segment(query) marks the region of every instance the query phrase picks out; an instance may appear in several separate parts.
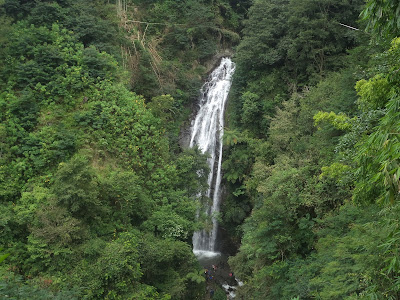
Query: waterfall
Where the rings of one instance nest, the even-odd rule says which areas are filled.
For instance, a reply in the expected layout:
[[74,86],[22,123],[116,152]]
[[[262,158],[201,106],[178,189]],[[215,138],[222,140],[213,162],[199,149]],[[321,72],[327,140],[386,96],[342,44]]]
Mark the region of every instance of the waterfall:
[[231,84],[231,80],[235,69],[235,64],[228,58],[223,58],[220,64],[211,74],[208,80],[201,89],[201,94],[199,103],[200,107],[192,126],[191,131],[190,147],[197,146],[201,149],[202,153],[209,153],[208,164],[210,168],[210,173],[208,179],[209,190],[207,191],[207,195],[212,201],[212,205],[206,208],[205,213],[212,218],[212,230],[204,230],[193,233],[193,252],[197,255],[216,255],[215,251],[215,247],[218,225],[215,215],[219,212],[220,200],[220,194],[222,158],[222,141],[224,125],[224,116],[225,106]]

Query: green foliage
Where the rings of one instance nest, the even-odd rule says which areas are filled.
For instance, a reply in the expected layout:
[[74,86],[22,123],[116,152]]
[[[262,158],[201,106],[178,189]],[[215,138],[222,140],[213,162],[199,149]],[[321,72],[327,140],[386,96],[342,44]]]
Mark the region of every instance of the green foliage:
[[163,96],[154,97],[150,103],[149,102],[148,107],[153,113],[153,114],[162,120],[165,125],[169,121],[171,121],[176,112],[174,110],[174,100],[171,95],[161,95]]
[[350,171],[350,166],[340,163],[336,162],[331,165],[322,167],[321,170],[322,172],[319,177],[321,179],[325,177],[331,178],[336,180],[340,182],[345,174],[346,173]]
[[144,283],[153,285],[163,293],[168,294],[174,299],[196,299],[203,294],[204,280],[198,281],[198,270],[196,273],[195,279],[193,282],[193,271],[189,272],[197,262],[194,256],[193,256],[189,245],[180,241],[165,240],[155,239],[154,236],[148,234],[143,237],[139,246],[140,264],[141,262]]
[[238,30],[240,26],[239,19],[243,18],[244,10],[248,3],[235,3],[236,7],[231,7],[227,0],[207,1],[196,1],[192,0],[176,1],[170,0],[166,1],[136,1],[129,6],[126,12],[127,20],[136,20],[144,23],[128,23],[124,26],[130,41],[125,43],[126,63],[133,72],[131,84],[134,90],[143,95],[149,100],[162,94],[170,94],[175,99],[182,102],[186,105],[195,98],[202,83],[201,78],[205,76],[207,71],[202,64],[209,61],[215,54],[222,53],[238,43],[239,39]]
[[30,229],[33,237],[47,244],[51,244],[64,247],[71,245],[84,238],[85,238],[85,230],[80,221],[69,214],[67,210],[50,202],[42,203],[36,210],[35,220]]
[[150,198],[146,191],[140,186],[141,180],[135,173],[120,169],[107,172],[99,179],[100,198],[112,208],[113,214],[112,218],[122,223],[130,223],[135,225],[139,225],[150,216],[155,204]]
[[187,196],[192,197],[198,198],[199,195],[204,196],[208,188],[208,184],[207,180],[208,178],[209,168],[207,162],[207,158],[206,154],[202,154],[200,148],[194,147],[196,148],[185,149],[177,158],[175,162],[177,171],[177,186],[183,190],[187,191]]
[[[360,162],[360,167],[357,172],[359,180],[356,185],[355,198],[357,202],[363,199],[369,199],[378,201],[386,204],[393,203],[398,200],[399,182],[399,174],[398,152],[399,142],[396,134],[392,134],[392,128],[398,126],[397,116],[398,99],[394,97],[388,104],[387,114],[380,120],[380,123],[374,132],[360,144],[359,152],[356,158]],[[378,192],[377,199],[368,197],[373,191]],[[372,183],[375,187],[373,189]]]
[[[383,88],[377,82],[374,77],[369,83],[363,83],[358,85],[360,98],[361,102],[376,104],[376,99],[379,99],[381,105],[385,105],[384,116],[380,118],[377,126],[372,129],[370,134],[361,139],[358,145],[358,152],[355,158],[358,164],[356,188],[354,195],[354,199],[359,202],[367,200],[376,201],[387,204],[397,202],[399,189],[398,182],[399,173],[398,154],[399,141],[397,131],[398,125],[398,109],[399,105],[398,88],[398,77],[396,69],[396,65],[391,65],[381,76],[389,79],[384,81]],[[398,40],[394,40],[391,48],[385,55],[391,62],[399,56],[399,45]],[[370,83],[379,85],[376,89],[371,89]]]
[[361,110],[366,111],[375,109],[379,109],[384,107],[387,101],[386,95],[390,92],[390,85],[387,79],[382,76],[382,74],[378,74],[373,78],[367,81],[363,80],[358,81],[356,85],[356,89],[360,97],[358,101],[358,104]]
[[[144,228],[150,232],[154,232],[155,235],[170,239],[176,239],[186,241],[189,237],[189,233],[193,233],[194,229],[192,223],[188,220],[181,216],[176,213],[171,206],[164,206],[159,210],[153,213],[149,219],[143,224],[142,228]],[[194,210],[191,212],[194,213]]]
[[[289,82],[302,83],[316,73],[322,75],[327,70],[337,67],[337,63],[333,58],[340,61],[339,57],[343,55],[347,46],[354,45],[353,41],[354,37],[350,34],[340,37],[343,33],[343,29],[336,25],[338,21],[353,25],[362,1],[356,2],[346,1],[339,3],[325,0],[319,1],[283,1],[260,0],[255,1],[249,12],[249,20],[245,23],[244,38],[238,49],[238,58],[240,74],[244,72],[251,72],[245,77],[251,80],[261,73],[260,71],[266,68],[270,69],[284,67],[282,71],[290,76]],[[274,18],[269,17],[274,14]],[[253,63],[257,61],[257,66]]]
[[[249,10],[249,18],[245,23],[242,40],[238,47],[236,56],[237,66],[236,77],[233,84],[233,94],[234,120],[240,128],[247,129],[255,136],[262,138],[266,137],[270,119],[284,100],[288,100],[292,94],[317,83],[329,75],[331,71],[336,71],[345,66],[347,50],[353,48],[357,43],[359,35],[344,28],[339,23],[355,26],[356,17],[362,5],[362,1],[344,1],[340,2],[327,0],[294,1],[257,0]],[[244,95],[257,95],[258,99],[250,98]]]
[[251,295],[257,299],[289,299],[297,295],[301,298],[344,299],[356,299],[358,295],[362,297],[367,295],[366,291],[369,281],[377,279],[378,270],[381,259],[374,254],[380,251],[377,243],[383,239],[386,233],[376,222],[379,209],[375,207],[370,207],[363,209],[347,204],[337,212],[327,216],[323,220],[319,220],[317,229],[318,241],[315,245],[316,251],[306,258],[298,257],[278,262],[255,269],[254,274],[239,293],[239,297]]
[[[93,277],[101,281],[101,289],[97,291],[92,289],[92,292],[97,293],[98,296],[104,296],[108,298],[112,298],[116,296],[127,296],[135,290],[134,285],[140,279],[141,275],[140,265],[138,261],[138,241],[135,234],[126,232],[128,233],[123,233],[114,241],[108,244],[96,262],[92,269],[95,273]],[[104,293],[99,294],[103,289]]]
[[382,34],[388,37],[395,37],[398,33],[400,29],[400,10],[399,5],[397,1],[390,0],[382,1],[370,0],[366,2],[365,7],[360,16],[361,16],[363,20],[367,21],[367,25],[366,30],[371,31],[378,36]]
[[263,117],[260,115],[261,109],[260,97],[256,94],[249,92],[245,92],[240,99],[243,103],[242,123],[244,124],[248,124],[248,126],[251,124],[255,125],[257,124],[253,121],[255,120],[259,120]]
[[52,187],[58,203],[62,206],[66,207],[69,212],[76,215],[82,214],[82,217],[90,217],[90,211],[97,215],[96,211],[101,205],[98,200],[98,185],[95,177],[94,170],[90,167],[87,159],[77,155],[72,158],[67,164],[63,163],[60,163],[59,167],[54,176],[54,183]]
[[[10,254],[11,253],[4,253],[6,254],[2,254],[0,257],[0,263],[4,261]],[[3,251],[3,248],[0,248],[0,251]]]
[[[350,167],[335,161],[333,155],[336,145],[345,127],[349,133],[354,128],[346,125],[351,122],[349,117],[339,118],[342,109],[353,115],[355,108],[356,94],[354,90],[355,78],[350,70],[345,70],[340,73],[331,73],[316,86],[308,88],[301,92],[295,93],[277,109],[273,117],[269,117],[268,140],[247,141],[252,148],[248,153],[255,158],[250,170],[244,178],[245,188],[244,195],[250,197],[253,208],[242,226],[243,234],[239,252],[228,261],[238,277],[246,283],[239,289],[237,297],[257,299],[290,299],[294,297],[305,298],[318,297],[311,280],[317,279],[320,273],[319,268],[327,263],[315,259],[319,252],[316,246],[321,239],[319,231],[324,218],[340,207],[351,197],[349,183],[354,178]],[[332,110],[331,114],[319,113],[319,120],[330,118],[341,126],[341,130],[323,125],[319,131],[314,126],[314,117],[320,110]],[[351,283],[338,280],[338,285],[332,290],[339,290],[339,286],[344,287],[337,297],[341,299],[355,291],[354,285],[358,277]],[[356,271],[341,265],[348,273]],[[321,283],[322,288],[327,288],[327,284]],[[327,299],[335,298],[327,293]],[[232,145],[234,150],[238,145]],[[338,263],[336,258],[332,263]]]
[[118,33],[117,23],[113,13],[110,13],[112,6],[106,5],[100,1],[90,3],[83,1],[72,1],[64,0],[51,3],[45,1],[29,2],[18,0],[6,0],[2,7],[5,13],[16,21],[23,20],[36,26],[44,26],[50,28],[55,23],[63,24],[70,30],[74,31],[76,37],[86,46],[92,45],[101,50],[110,53],[119,55],[120,46],[119,44],[121,36]]
[[[234,179],[230,185],[231,196],[227,197],[226,219],[233,215],[240,218],[240,214],[233,214],[238,207],[232,200],[237,196],[243,203],[252,203],[252,209],[243,225],[235,230],[243,233],[239,252],[228,261],[235,273],[245,284],[238,289],[237,297],[243,299],[398,299],[398,217],[399,173],[398,114],[399,108],[398,39],[394,39],[389,50],[382,50],[383,42],[376,46],[363,45],[350,51],[346,57],[346,51],[364,38],[355,31],[349,31],[338,23],[353,26],[362,1],[291,1],[281,2],[261,0],[253,3],[237,55],[237,77],[233,85],[234,93],[230,108],[232,125],[225,142],[230,146],[225,163],[227,179]],[[391,1],[368,1],[362,16],[369,22],[368,30],[387,36],[396,36],[398,4]],[[249,168],[233,174],[230,165],[240,144],[248,144],[247,159],[252,161]],[[246,139],[239,142],[240,130],[245,131]],[[356,204],[349,202],[352,197]]]
[[[81,1],[31,2],[8,0],[1,8],[15,20],[11,26],[8,18],[2,16],[0,21],[8,31],[2,38],[4,45],[0,52],[1,87],[0,102],[0,189],[1,205],[0,232],[2,244],[14,254],[5,261],[10,263],[10,269],[23,275],[25,279],[8,276],[0,282],[1,296],[5,290],[10,297],[23,297],[31,299],[172,299],[195,299],[200,297],[205,284],[195,276],[200,270],[189,245],[191,235],[198,225],[195,221],[195,214],[198,204],[195,200],[198,194],[206,191],[208,170],[205,157],[196,148],[171,157],[166,130],[175,130],[180,126],[167,124],[176,119],[174,114],[185,110],[181,107],[183,96],[178,96],[178,103],[169,95],[155,97],[147,109],[144,98],[126,89],[126,73],[117,62],[120,51],[115,17],[101,3],[85,3]],[[153,245],[169,251],[158,253],[162,259],[154,260],[148,251]],[[171,265],[163,276],[158,276],[157,270],[164,270],[166,261]]]
[[224,177],[229,181],[233,183],[237,181],[243,181],[244,177],[248,170],[251,166],[251,161],[247,150],[244,145],[236,147],[231,151],[228,159],[223,162],[223,168],[228,171],[224,173]]
[[[208,1],[127,1],[127,11],[115,10],[115,3],[75,1],[41,1],[5,0],[0,2],[0,128],[0,233],[2,244],[12,256],[0,255],[1,266],[0,297],[36,299],[200,299],[204,297],[205,284],[201,269],[191,250],[191,236],[204,220],[195,221],[196,210],[207,201],[207,157],[197,149],[180,150],[177,145],[180,123],[190,114],[186,108],[197,95],[209,58],[240,42],[235,55],[237,70],[224,139],[224,177],[228,185],[221,213],[222,225],[239,251],[229,261],[236,275],[246,283],[237,290],[239,299],[397,299],[399,290],[399,137],[399,39],[394,39],[391,47],[368,62],[369,56],[385,45],[367,46],[367,37],[338,24],[354,26],[363,1],[304,0]],[[370,1],[361,14],[369,31],[395,37],[398,28],[398,5],[392,1]],[[225,298],[224,292],[218,288],[213,298]],[[243,24],[242,41],[237,33]],[[240,24],[246,14],[250,18]],[[120,65],[131,71],[130,76]],[[361,41],[364,45],[353,49]]]
[[222,300],[226,299],[227,296],[226,295],[225,291],[221,288],[218,287],[215,291],[214,295],[213,295],[212,299],[218,300]]
[[49,290],[46,286],[49,282],[44,279],[42,283],[42,287],[34,285],[33,283],[26,283],[21,276],[19,276],[9,273],[4,276],[0,281],[0,295],[2,298],[19,299],[48,300],[52,299],[59,300],[76,300],[78,292],[73,290],[67,291],[69,290],[62,291],[55,293]]
[[313,117],[315,122],[315,126],[318,126],[321,122],[326,121],[330,123],[331,125],[337,129],[342,130],[347,130],[351,129],[351,119],[347,116],[343,114],[339,113],[340,114],[336,114],[333,112],[328,113],[326,112],[322,112],[320,111]]
[[224,129],[224,134],[223,139],[224,145],[231,146],[233,146],[237,144],[241,139],[237,130],[230,130],[227,128]]

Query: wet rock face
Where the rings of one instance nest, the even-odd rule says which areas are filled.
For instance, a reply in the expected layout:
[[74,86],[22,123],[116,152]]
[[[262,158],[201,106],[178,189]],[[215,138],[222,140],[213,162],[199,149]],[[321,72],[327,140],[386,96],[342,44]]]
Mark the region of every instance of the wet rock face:
[[[228,232],[224,227],[220,226],[219,228],[218,235],[219,242],[217,250],[223,253],[228,256],[233,256],[237,254],[238,250],[238,245],[232,240],[230,235]],[[224,197],[223,196],[222,201],[224,201]]]
[[216,54],[213,58],[206,63],[205,62],[205,66],[207,74],[208,74],[213,70],[219,65],[222,58],[225,57],[231,57],[233,56],[233,52],[232,49],[222,49],[221,51]]
[[189,148],[190,142],[190,138],[191,132],[190,127],[191,129],[191,122],[186,122],[182,127],[180,131],[179,138],[179,145],[181,148],[182,149]]

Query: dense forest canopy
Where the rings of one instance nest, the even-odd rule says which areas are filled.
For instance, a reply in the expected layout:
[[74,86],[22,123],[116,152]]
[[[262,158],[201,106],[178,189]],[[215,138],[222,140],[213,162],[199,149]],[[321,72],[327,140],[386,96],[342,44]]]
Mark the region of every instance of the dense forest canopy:
[[[365,7],[363,1],[254,1],[244,28],[244,35],[237,49],[238,73],[229,117],[238,142],[231,146],[226,161],[226,176],[230,176],[232,194],[224,210],[226,223],[234,223],[241,215],[245,222],[234,232],[241,241],[239,252],[229,260],[232,268],[245,284],[239,291],[239,299],[399,299],[398,237],[399,233],[398,205],[399,193],[399,123],[398,88],[399,42],[397,38],[399,14],[395,2],[368,1]],[[240,174],[232,168],[239,160],[247,161],[252,160]],[[237,213],[248,202],[247,214]],[[367,33],[356,29],[367,25]]]
[[[219,220],[231,244],[229,264],[236,277],[244,283],[237,291],[236,299],[400,299],[400,222],[399,218],[400,162],[400,76],[400,6],[396,1],[328,0],[136,0],[96,1],[68,0],[50,1],[0,0],[0,200],[0,297],[17,299],[207,299],[206,283],[201,266],[192,252],[191,240],[194,231],[209,226],[211,220],[201,215],[196,219],[196,211],[207,202],[207,156],[198,149],[185,149],[180,132],[187,126],[202,83],[220,57],[231,54],[237,65],[227,110],[224,140],[224,170],[225,194]],[[214,295],[214,299],[227,299],[220,288]]]

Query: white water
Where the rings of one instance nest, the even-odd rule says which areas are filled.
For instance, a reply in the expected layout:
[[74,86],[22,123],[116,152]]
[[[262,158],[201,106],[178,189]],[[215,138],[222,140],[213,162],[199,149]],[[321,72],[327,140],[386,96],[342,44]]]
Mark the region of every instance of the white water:
[[237,281],[237,286],[232,286],[226,283],[222,285],[223,290],[224,289],[228,296],[228,299],[232,299],[236,298],[236,293],[237,287],[238,285],[240,287],[244,285],[244,283],[236,278],[235,279],[236,283]]
[[224,123],[224,114],[226,102],[231,85],[231,81],[235,68],[235,64],[228,58],[223,58],[220,65],[211,73],[209,81],[204,84],[201,90],[200,108],[192,126],[191,134],[190,147],[198,146],[204,154],[206,151],[209,155],[208,163],[210,167],[210,173],[208,179],[209,189],[206,196],[212,199],[212,206],[206,208],[205,213],[212,218],[212,231],[203,230],[194,233],[193,238],[193,251],[196,255],[209,257],[220,254],[215,252],[215,247],[218,225],[215,215],[219,213],[220,201],[221,170],[222,160],[222,142]]

